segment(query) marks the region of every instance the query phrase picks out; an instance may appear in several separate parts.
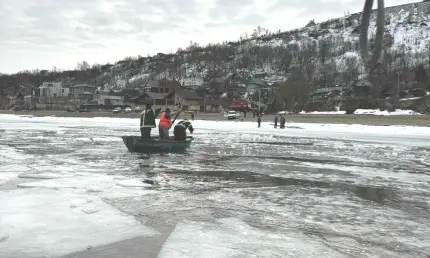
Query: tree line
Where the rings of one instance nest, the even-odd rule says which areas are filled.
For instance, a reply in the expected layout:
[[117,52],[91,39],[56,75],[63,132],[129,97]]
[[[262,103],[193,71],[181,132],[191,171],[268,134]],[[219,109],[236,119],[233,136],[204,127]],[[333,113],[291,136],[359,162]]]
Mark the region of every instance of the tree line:
[[[91,65],[84,61],[77,64],[76,69],[64,71],[55,67],[51,70],[42,70],[24,71],[10,75],[0,74],[0,89],[12,89],[22,85],[27,87],[40,85],[44,81],[56,81],[60,80],[66,83],[89,83],[97,85],[109,84],[114,85],[118,79],[139,85],[142,81],[129,82],[130,78],[142,73],[157,74],[166,72],[177,77],[184,77],[190,74],[186,71],[191,68],[195,73],[204,77],[205,81],[209,81],[214,78],[223,76],[238,69],[244,69],[251,70],[262,69],[285,78],[287,82],[284,87],[296,87],[295,92],[300,92],[297,97],[300,101],[306,101],[310,91],[313,87],[334,85],[348,85],[362,76],[366,72],[359,53],[359,42],[345,40],[341,34],[329,34],[324,30],[313,30],[314,35],[304,39],[300,39],[292,34],[280,33],[273,33],[261,27],[257,27],[250,35],[245,35],[235,42],[225,42],[203,46],[191,41],[187,48],[179,50],[173,54],[160,54],[150,57],[128,57],[114,64],[97,64]],[[401,82],[414,81],[417,87],[428,88],[427,71],[430,58],[430,45],[426,46],[424,53],[413,52],[410,48],[419,42],[406,42],[398,48],[393,49],[394,40],[392,35],[385,33],[383,45],[383,52],[377,74],[370,79],[374,84],[378,84],[380,89],[396,86]],[[373,48],[373,42],[370,38],[369,48]]]

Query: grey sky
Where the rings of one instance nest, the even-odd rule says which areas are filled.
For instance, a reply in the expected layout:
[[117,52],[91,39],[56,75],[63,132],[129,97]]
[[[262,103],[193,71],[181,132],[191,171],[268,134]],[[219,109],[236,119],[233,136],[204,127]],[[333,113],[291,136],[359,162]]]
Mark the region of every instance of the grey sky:
[[[365,0],[201,0],[13,0],[0,3],[0,15],[2,19],[0,26],[0,73],[11,73],[26,69],[50,69],[55,66],[62,69],[74,68],[77,62],[85,60],[91,64],[98,63],[114,62],[128,56],[154,54],[158,52],[174,52],[180,47],[186,47],[190,40],[203,44],[221,42],[225,40],[236,40],[246,32],[250,32],[259,25],[273,31],[291,29],[304,26],[308,21],[314,18],[319,21],[340,16],[349,10],[351,13],[360,11]],[[415,2],[410,0],[386,0],[386,6]]]

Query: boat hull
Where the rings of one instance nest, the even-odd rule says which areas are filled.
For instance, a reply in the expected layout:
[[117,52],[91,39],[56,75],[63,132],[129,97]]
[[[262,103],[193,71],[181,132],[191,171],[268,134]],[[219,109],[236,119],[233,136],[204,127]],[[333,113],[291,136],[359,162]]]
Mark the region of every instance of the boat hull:
[[122,136],[123,141],[127,148],[129,152],[148,153],[160,153],[164,152],[173,153],[183,152],[190,147],[191,143],[194,139],[190,136],[187,137],[185,141],[175,141],[170,139],[166,140],[159,140],[158,136],[147,140],[142,139],[140,136]]

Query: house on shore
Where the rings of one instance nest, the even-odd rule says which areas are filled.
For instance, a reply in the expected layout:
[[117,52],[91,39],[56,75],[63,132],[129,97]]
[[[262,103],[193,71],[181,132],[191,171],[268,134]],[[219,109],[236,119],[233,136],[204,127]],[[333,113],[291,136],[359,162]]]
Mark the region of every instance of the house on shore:
[[257,78],[251,77],[249,77],[246,84],[246,88],[249,93],[249,91],[258,90],[256,91],[261,90],[265,88],[268,88],[269,86],[267,82]]
[[220,94],[224,93],[228,90],[229,86],[229,82],[228,78],[224,76],[224,77],[215,78],[210,81],[209,84],[209,88]]
[[181,90],[181,83],[175,79],[170,80],[166,78],[164,78],[160,80],[159,79],[157,89],[158,87],[158,93],[167,94],[171,93],[172,92],[177,92]]
[[99,105],[112,106],[120,106],[124,105],[124,101],[123,97],[119,96],[104,95],[100,95],[97,100],[97,104]]
[[5,90],[0,89],[0,108],[6,108],[10,106],[11,99],[9,98],[8,94],[5,94],[7,93],[3,91]]
[[62,82],[43,82],[43,84],[39,86],[38,91],[38,97],[47,98],[67,97],[69,97],[70,90],[68,87],[64,87]]
[[277,111],[285,111],[287,108],[287,102],[282,95],[280,89],[273,91],[270,95],[267,102],[266,103],[266,107],[265,111],[267,114],[279,112]]
[[71,96],[75,99],[79,99],[82,104],[91,102],[93,100],[95,93],[97,89],[94,85],[86,84],[77,84],[70,87],[70,92]]
[[202,77],[200,76],[190,76],[192,77],[187,77],[182,79],[181,82],[181,86],[184,88],[192,89],[194,90],[200,87],[204,84],[204,81]]
[[21,110],[26,109],[25,100],[24,95],[22,93],[18,92],[12,99],[11,101],[11,105],[17,110]]
[[223,111],[224,110],[228,109],[229,105],[229,102],[224,100],[216,99],[205,99],[202,101],[202,105],[204,108],[204,112],[214,113]]
[[187,111],[204,111],[204,107],[201,104],[203,100],[203,98],[199,96],[198,96],[196,92],[191,90],[185,90],[187,91],[183,91],[172,93],[171,95],[175,94],[175,100],[176,104],[183,108],[182,109],[182,110]]
[[175,96],[172,91],[172,94],[167,94],[147,92],[143,92],[145,93],[142,93],[138,96],[131,99],[130,101],[132,101],[135,105],[144,106],[147,104],[151,104],[154,108],[166,108],[168,107],[172,109],[172,108],[176,108],[175,101]]

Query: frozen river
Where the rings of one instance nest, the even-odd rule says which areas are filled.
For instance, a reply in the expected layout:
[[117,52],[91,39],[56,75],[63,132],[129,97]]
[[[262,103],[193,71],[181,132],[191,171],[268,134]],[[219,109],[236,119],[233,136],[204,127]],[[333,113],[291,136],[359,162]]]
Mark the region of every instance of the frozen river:
[[[154,155],[149,156],[127,152],[120,135],[138,135],[138,119],[102,118],[65,118],[0,115],[0,257],[167,257],[396,257],[430,257],[430,129],[421,127],[304,124],[289,124],[286,129],[274,129],[270,123],[262,123],[262,128],[256,128],[256,123],[194,121],[195,140],[187,154]],[[152,180],[157,184],[148,184]]]

